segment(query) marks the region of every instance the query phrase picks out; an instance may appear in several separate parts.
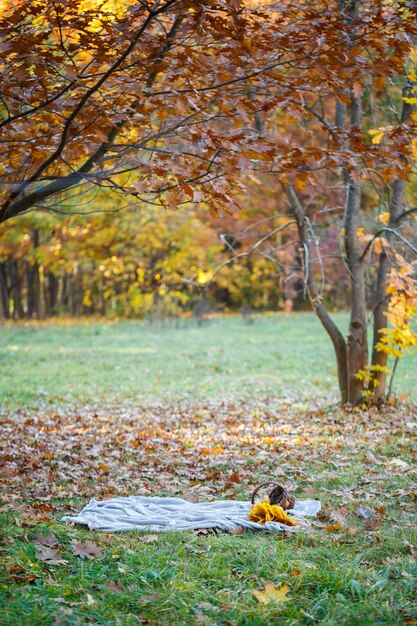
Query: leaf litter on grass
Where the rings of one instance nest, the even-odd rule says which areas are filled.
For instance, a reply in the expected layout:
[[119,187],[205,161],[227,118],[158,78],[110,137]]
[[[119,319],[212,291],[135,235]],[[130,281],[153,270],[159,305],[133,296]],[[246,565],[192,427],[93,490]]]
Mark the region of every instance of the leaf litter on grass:
[[[3,435],[0,452],[6,472],[3,476],[3,496],[7,507],[17,511],[26,525],[53,518],[55,509],[70,511],[79,508],[72,503],[75,498],[103,498],[129,494],[182,496],[193,501],[220,498],[248,498],[252,488],[267,476],[294,487],[302,484],[306,496],[323,499],[320,484],[325,483],[325,495],[338,505],[355,505],[359,512],[389,502],[390,498],[410,498],[417,490],[412,462],[416,455],[413,445],[417,425],[415,408],[405,407],[400,411],[389,407],[383,415],[375,411],[345,413],[339,410],[328,412],[319,406],[308,411],[296,404],[285,404],[272,397],[265,401],[241,402],[228,401],[135,407],[110,405],[97,411],[88,406],[45,411],[2,413],[1,424]],[[337,483],[347,467],[353,483],[331,487]],[[390,483],[409,483],[401,493],[390,492]],[[363,460],[350,468],[353,457]],[[399,452],[403,463],[397,463]]]
[[[370,545],[380,546],[380,531],[386,523],[405,530],[416,530],[412,518],[417,494],[415,461],[416,410],[411,407],[389,408],[384,412],[325,410],[319,405],[309,409],[270,398],[263,401],[240,402],[226,401],[132,407],[113,405],[97,410],[89,406],[39,411],[20,411],[2,414],[2,455],[6,468],[3,478],[4,509],[12,512],[20,534],[34,544],[43,570],[31,570],[32,565],[8,561],[7,573],[18,585],[36,582],[39,577],[50,581],[49,566],[62,565],[53,570],[56,577],[63,576],[65,561],[79,556],[79,567],[101,566],[102,558],[116,561],[108,592],[124,593],[117,576],[123,576],[123,582],[131,576],[132,566],[109,552],[116,539],[107,533],[100,534],[100,545],[90,541],[79,541],[80,529],[54,524],[64,513],[76,511],[91,497],[99,499],[121,495],[177,495],[194,501],[232,498],[248,500],[255,485],[271,478],[286,484],[299,498],[319,498],[325,505],[318,521],[294,543],[294,559],[285,576],[278,572],[276,581],[259,565],[252,571],[241,570],[238,560],[229,570],[240,587],[240,594],[250,594],[256,604],[253,585],[262,586],[259,593],[279,593],[288,600],[282,589],[297,579],[294,602],[281,601],[282,608],[299,602],[299,586],[321,574],[314,557],[302,558],[307,546],[325,545],[332,549],[368,537]],[[164,549],[165,539],[159,535],[146,535],[134,543],[154,556]],[[157,610],[163,590],[152,591],[153,583],[146,582],[145,592],[139,596],[150,613]],[[204,531],[202,535],[194,534],[192,540],[214,546],[217,542],[242,540],[229,534],[224,537]],[[96,606],[98,600],[95,594],[92,603],[74,596],[73,606]],[[411,539],[403,548],[413,561],[416,547]],[[203,550],[194,548],[184,553],[203,559]],[[274,604],[257,600],[259,612]],[[281,537],[269,537],[264,540],[276,545]],[[51,523],[53,532],[45,531],[44,522]],[[117,537],[117,546],[125,544],[122,535]],[[389,460],[401,458],[408,467]],[[387,563],[386,567],[395,568],[396,563]],[[410,580],[400,573],[406,584]],[[155,580],[151,570],[149,581]]]

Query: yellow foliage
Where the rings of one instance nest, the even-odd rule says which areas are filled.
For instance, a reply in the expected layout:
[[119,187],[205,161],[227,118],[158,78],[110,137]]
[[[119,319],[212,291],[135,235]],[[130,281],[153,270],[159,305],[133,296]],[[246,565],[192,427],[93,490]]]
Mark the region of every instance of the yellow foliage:
[[298,177],[295,181],[295,187],[298,191],[302,192],[306,186],[306,180],[299,178]]
[[207,284],[211,279],[212,277],[212,272],[209,271],[205,272],[202,270],[198,270],[197,275],[197,280],[198,284],[203,285]]
[[297,522],[292,518],[278,505],[272,505],[267,502],[261,502],[259,503],[255,503],[249,512],[249,520],[260,524],[264,524],[267,522],[279,522],[289,526],[296,526]]
[[373,247],[374,252],[378,254],[381,254],[384,248],[384,239],[380,237],[379,237],[375,239]]
[[385,130],[384,128],[381,128],[377,129],[371,129],[368,131],[372,138],[372,144],[380,144],[382,139],[384,135]]
[[379,216],[379,219],[383,224],[388,225],[388,224],[390,220],[390,213],[387,211],[386,211]]
[[83,303],[84,306],[88,307],[92,306],[91,294],[91,290],[86,290],[84,294]]
[[[386,292],[389,297],[388,310],[386,314],[390,326],[380,329],[380,340],[376,345],[376,349],[395,359],[401,359],[406,352],[411,352],[413,348],[417,348],[417,334],[413,328],[413,324],[417,319],[417,285],[414,280],[414,264],[405,262],[407,261],[397,253],[395,257],[398,263],[398,267],[393,267],[390,272],[386,287]],[[365,387],[364,396],[369,398],[379,382],[374,373],[379,372],[394,374],[386,365],[373,365],[357,372],[355,377],[363,382]]]
[[417,76],[416,72],[414,68],[411,68],[408,73],[407,76],[408,79],[413,83],[417,83]]
[[381,330],[381,338],[377,345],[377,349],[395,358],[401,358],[405,352],[411,352],[411,348],[417,348],[417,333],[412,329],[412,324],[417,318],[417,286],[413,279],[414,268],[412,264],[406,263],[403,259],[399,269],[392,267],[386,288],[386,293],[391,296],[388,307],[387,318],[390,323],[390,327]]
[[257,598],[259,602],[263,604],[267,604],[271,602],[287,602],[292,599],[286,596],[289,590],[289,585],[284,585],[278,589],[271,583],[266,583],[265,586],[264,591],[260,590],[253,590],[253,595]]

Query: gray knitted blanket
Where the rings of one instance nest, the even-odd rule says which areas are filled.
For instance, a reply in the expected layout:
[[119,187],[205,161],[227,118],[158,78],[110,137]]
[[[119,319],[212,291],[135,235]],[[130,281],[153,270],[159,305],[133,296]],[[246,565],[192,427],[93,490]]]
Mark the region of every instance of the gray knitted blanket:
[[[62,521],[78,523],[87,525],[90,530],[97,529],[111,532],[115,531],[138,530],[157,532],[172,530],[185,530],[215,528],[230,532],[240,526],[246,529],[275,532],[298,529],[300,527],[291,527],[275,522],[268,522],[264,525],[252,522],[247,519],[252,503],[245,501],[234,501],[230,500],[209,502],[193,503],[180,498],[130,496],[110,499],[102,501],[91,500],[87,506],[74,516],[63,516]],[[321,508],[320,502],[315,500],[296,501],[295,508],[286,512],[298,521],[301,526],[309,526],[309,522],[305,520],[305,516],[315,516]]]

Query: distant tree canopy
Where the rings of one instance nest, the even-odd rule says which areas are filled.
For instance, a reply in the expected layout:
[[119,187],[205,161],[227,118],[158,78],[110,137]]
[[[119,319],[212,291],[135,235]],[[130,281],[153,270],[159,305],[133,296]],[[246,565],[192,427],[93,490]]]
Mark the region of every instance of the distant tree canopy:
[[[342,401],[360,405],[364,400],[380,403],[386,397],[387,357],[397,359],[417,342],[412,326],[417,310],[415,274],[415,164],[417,156],[417,5],[407,1],[273,1],[170,0],[150,2],[133,0],[19,1],[6,4],[0,22],[3,80],[0,104],[2,153],[0,223],[32,211],[82,213],[99,208],[82,204],[95,187],[110,197],[99,210],[118,210],[133,204],[141,211],[145,204],[188,212],[193,206],[202,222],[221,220],[220,232],[228,233],[238,209],[248,230],[236,249],[233,234],[223,240],[230,254],[251,263],[255,255],[276,266],[287,282],[299,281],[334,345]],[[341,279],[347,287],[351,317],[347,338],[337,327],[325,307],[325,297]],[[372,307],[372,355],[368,355],[368,307]]]

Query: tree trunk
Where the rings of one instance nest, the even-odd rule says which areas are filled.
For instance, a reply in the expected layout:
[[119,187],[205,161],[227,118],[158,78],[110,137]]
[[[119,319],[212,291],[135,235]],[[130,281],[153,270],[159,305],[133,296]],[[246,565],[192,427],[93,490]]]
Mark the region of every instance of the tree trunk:
[[68,311],[69,315],[74,317],[75,315],[76,306],[75,299],[75,280],[73,275],[72,275],[68,277]]
[[10,319],[10,308],[9,293],[7,281],[7,272],[5,263],[0,263],[0,312],[1,316],[5,319]]
[[[352,404],[360,404],[363,398],[363,382],[356,377],[359,371],[367,369],[368,361],[365,275],[357,233],[359,223],[361,199],[360,169],[358,165],[353,171],[344,166],[343,175],[346,193],[344,225],[345,229],[345,253],[351,281],[351,310],[349,330],[347,341],[347,374],[348,402]],[[362,119],[361,98],[352,83],[350,89],[349,119],[350,143],[350,148],[355,154],[355,134],[361,131]],[[341,0],[340,5],[342,18],[346,23],[347,32],[354,34],[355,28],[355,21],[358,15],[359,7],[359,0]],[[336,127],[339,131],[344,130],[346,111],[345,106],[337,102],[336,113]],[[342,137],[339,141],[341,147],[345,144]]]
[[45,305],[46,315],[49,316],[54,315],[58,297],[58,281],[56,277],[52,272],[48,272],[46,281],[45,292]]
[[39,319],[42,317],[41,312],[42,308],[41,303],[41,289],[39,268],[39,264],[36,262],[32,265],[26,263],[26,271],[27,297],[27,315],[31,318],[35,317]]
[[303,206],[297,194],[291,184],[284,187],[289,200],[292,211],[296,220],[301,246],[300,250],[304,265],[304,272],[308,296],[312,307],[333,343],[336,358],[339,387],[340,391],[342,404],[346,404],[349,400],[348,393],[348,370],[346,342],[341,332],[328,313],[322,302],[322,298],[318,289],[311,260],[312,259],[311,248],[311,235],[309,232],[309,221],[307,217]]
[[24,318],[24,311],[22,301],[22,294],[17,261],[9,261],[8,265],[10,280],[10,290],[13,302],[13,319],[19,320]]
[[[345,247],[347,264],[350,272],[351,284],[351,310],[349,330],[347,341],[348,385],[348,402],[355,405],[361,403],[363,396],[363,381],[357,378],[358,372],[366,370],[368,363],[366,292],[364,268],[357,232],[360,225],[361,184],[359,167],[352,171],[347,171],[346,204],[344,225],[345,229]],[[351,87],[350,98],[350,131],[352,135],[361,130],[361,105],[360,96],[356,95],[353,87]],[[353,136],[350,143],[353,150]]]
[[60,287],[59,296],[59,304],[61,313],[69,313],[69,304],[70,296],[69,298],[70,290],[69,286],[70,284],[70,277],[66,272],[61,279],[60,283],[61,283]]
[[[373,314],[373,327],[372,378],[370,382],[370,386],[373,391],[373,398],[376,404],[380,404],[385,401],[386,389],[386,380],[387,374],[385,370],[387,366],[388,355],[384,352],[378,350],[377,345],[381,338],[381,331],[387,327],[387,314],[389,298],[386,293],[386,284],[390,268],[389,258],[387,253],[384,249],[380,256],[376,286],[376,303]],[[390,217],[388,227],[394,229],[397,225],[397,221],[404,209],[405,197],[405,191],[406,181],[400,177],[394,181],[389,209]],[[403,100],[401,124],[406,123],[410,118],[413,110],[413,106]],[[384,236],[389,245],[393,237],[393,232],[387,231]],[[404,91],[403,96],[407,97],[411,96],[410,90],[412,86],[408,85]]]

